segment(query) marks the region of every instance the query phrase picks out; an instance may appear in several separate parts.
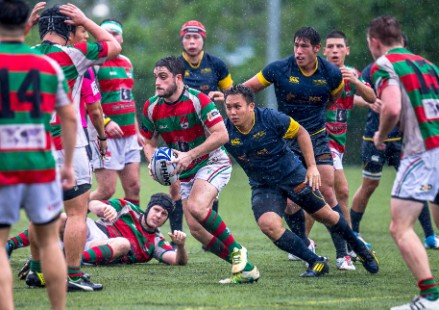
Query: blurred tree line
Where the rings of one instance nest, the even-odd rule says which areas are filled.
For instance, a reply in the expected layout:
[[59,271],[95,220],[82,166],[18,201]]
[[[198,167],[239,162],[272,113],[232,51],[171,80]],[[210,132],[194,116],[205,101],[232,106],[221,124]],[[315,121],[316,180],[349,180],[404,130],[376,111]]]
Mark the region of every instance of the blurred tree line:
[[[177,55],[181,54],[180,26],[188,20],[193,19],[201,21],[207,29],[207,38],[205,42],[205,50],[222,58],[228,65],[235,83],[243,82],[254,75],[266,65],[266,48],[268,23],[267,7],[272,0],[224,0],[220,1],[202,0],[77,0],[71,2],[78,6],[91,18],[98,23],[107,18],[114,18],[122,22],[124,29],[124,41],[122,53],[130,58],[133,63],[136,81],[134,90],[139,116],[146,99],[154,94],[153,66],[158,59],[170,55]],[[281,5],[280,59],[293,54],[292,38],[296,30],[303,26],[312,26],[320,32],[323,45],[325,36],[332,30],[341,30],[348,36],[351,52],[345,63],[355,67],[361,71],[372,59],[368,50],[365,33],[369,21],[378,15],[394,15],[399,19],[409,39],[409,49],[439,64],[436,35],[439,29],[439,23],[435,22],[434,12],[439,6],[439,2],[434,0],[335,0],[331,1],[323,0],[300,1],[282,0]],[[353,112],[349,130],[347,152],[344,161],[348,164],[360,164],[359,152],[363,128],[365,123],[366,109],[356,108]],[[38,33],[35,29],[27,39],[28,44],[35,44],[39,42]],[[56,0],[47,2],[48,7],[66,2]],[[265,105],[265,96],[258,95],[258,105]],[[28,1],[32,6],[39,1]]]

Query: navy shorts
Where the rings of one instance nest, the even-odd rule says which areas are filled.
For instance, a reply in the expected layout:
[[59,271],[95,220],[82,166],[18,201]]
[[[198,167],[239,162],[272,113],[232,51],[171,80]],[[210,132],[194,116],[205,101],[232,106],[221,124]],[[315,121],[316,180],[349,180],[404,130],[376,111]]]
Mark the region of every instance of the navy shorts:
[[[325,130],[317,134],[310,136],[313,147],[314,154],[315,156],[315,160],[317,165],[333,165],[333,160],[329,145],[328,135],[326,130]],[[300,148],[297,142],[297,139],[288,139],[287,142],[289,146],[293,151],[302,163],[306,166],[306,164]]]
[[326,203],[324,199],[319,191],[313,191],[312,188],[303,182],[305,178],[306,172],[305,167],[299,166],[290,177],[285,179],[281,184],[256,184],[252,186],[252,208],[256,221],[266,212],[274,212],[281,217],[283,217],[286,206],[287,198],[289,198],[304,209],[307,213],[312,214],[321,209]]
[[385,142],[386,146],[385,150],[381,151],[376,148],[373,141],[363,140],[361,148],[361,156],[363,163],[363,172],[376,173],[381,173],[383,169],[384,164],[389,164],[387,165],[392,166],[396,169],[398,169],[400,163],[401,145],[401,141]]

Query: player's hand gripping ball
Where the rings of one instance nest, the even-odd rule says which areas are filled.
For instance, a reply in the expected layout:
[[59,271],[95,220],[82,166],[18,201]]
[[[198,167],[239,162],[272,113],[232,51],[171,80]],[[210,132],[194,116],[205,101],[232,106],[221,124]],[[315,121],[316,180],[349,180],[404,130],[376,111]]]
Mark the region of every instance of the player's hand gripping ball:
[[153,176],[156,181],[165,186],[169,186],[175,183],[178,179],[178,175],[174,174],[175,170],[177,166],[169,161],[174,160],[177,156],[172,150],[173,149],[166,147],[161,147],[157,148],[153,155],[151,162],[150,168]]

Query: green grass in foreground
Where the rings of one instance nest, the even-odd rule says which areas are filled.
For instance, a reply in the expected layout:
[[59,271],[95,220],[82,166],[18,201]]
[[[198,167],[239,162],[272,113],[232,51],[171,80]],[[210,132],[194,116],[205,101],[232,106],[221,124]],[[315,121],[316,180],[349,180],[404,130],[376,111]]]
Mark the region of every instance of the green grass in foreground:
[[[407,302],[417,293],[416,283],[403,262],[388,232],[390,191],[394,173],[390,168],[385,170],[381,186],[372,198],[361,226],[364,238],[372,244],[380,261],[381,271],[375,275],[370,275],[358,263],[356,272],[342,272],[335,269],[335,252],[327,230],[321,225],[316,223],[310,236],[316,241],[318,254],[330,257],[330,273],[324,277],[313,279],[303,279],[298,276],[305,270],[304,263],[287,261],[287,254],[278,249],[259,231],[250,208],[250,192],[247,179],[241,169],[235,165],[234,173],[230,183],[221,194],[220,203],[220,212],[237,240],[249,249],[249,259],[260,269],[261,277],[258,283],[232,286],[221,286],[217,281],[230,275],[230,266],[211,254],[203,252],[200,245],[189,235],[187,245],[190,261],[188,266],[178,267],[167,266],[153,261],[147,264],[104,267],[83,267],[84,271],[92,274],[92,281],[104,283],[104,291],[92,293],[68,293],[68,309],[293,309],[387,309],[391,306]],[[17,309],[48,309],[49,305],[45,289],[28,289],[23,281],[14,280],[14,301]],[[155,192],[168,190],[149,178],[146,166],[142,166],[142,204],[146,203],[150,195]],[[361,168],[354,167],[346,169],[352,196],[361,181]],[[11,261],[14,277],[29,254],[29,249],[21,249],[14,252]],[[439,251],[428,251],[434,274],[438,274]],[[13,229],[13,234],[27,227],[25,216]],[[163,232],[167,232],[170,226],[166,223]],[[118,194],[122,195],[119,188]]]

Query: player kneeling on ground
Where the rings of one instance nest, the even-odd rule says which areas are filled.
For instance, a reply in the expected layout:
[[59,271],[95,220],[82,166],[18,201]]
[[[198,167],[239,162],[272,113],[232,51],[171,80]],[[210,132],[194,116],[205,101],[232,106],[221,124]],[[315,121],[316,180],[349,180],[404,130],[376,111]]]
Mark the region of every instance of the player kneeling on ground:
[[[230,140],[225,146],[228,151],[238,162],[249,178],[252,191],[252,209],[257,222],[262,232],[268,236],[277,247],[300,258],[309,264],[308,270],[300,276],[305,277],[312,277],[319,276],[327,272],[329,268],[323,257],[318,256],[307,248],[303,240],[282,225],[282,217],[285,211],[287,198],[301,206],[316,220],[328,226],[330,231],[341,235],[359,256],[365,269],[371,273],[376,273],[379,269],[377,260],[374,255],[354,234],[344,219],[327,204],[318,189],[321,184],[320,175],[316,167],[310,136],[307,131],[289,116],[271,109],[255,108],[254,94],[249,88],[242,85],[238,85],[233,87],[225,93],[225,106],[227,114],[226,126]],[[284,138],[296,138],[307,163],[307,170],[288,146]]]

